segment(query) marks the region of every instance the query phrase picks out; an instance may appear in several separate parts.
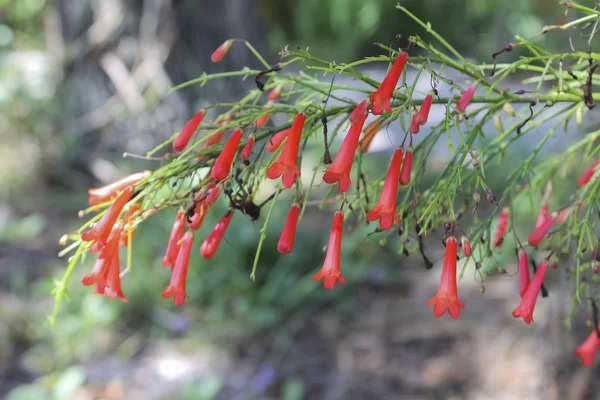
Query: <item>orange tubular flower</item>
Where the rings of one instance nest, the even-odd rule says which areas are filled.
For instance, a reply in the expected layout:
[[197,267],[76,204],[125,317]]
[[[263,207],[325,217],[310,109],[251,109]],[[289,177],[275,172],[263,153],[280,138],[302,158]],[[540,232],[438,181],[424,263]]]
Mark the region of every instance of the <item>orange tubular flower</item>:
[[380,197],[377,204],[372,210],[367,213],[366,218],[369,221],[374,221],[380,218],[380,227],[385,230],[390,229],[393,225],[395,221],[399,223],[401,222],[396,212],[397,191],[403,154],[403,149],[398,147],[395,151],[389,167],[388,171]]
[[300,204],[294,203],[291,207],[287,218],[281,235],[277,247],[278,251],[282,254],[288,254],[293,250],[295,238],[297,224],[299,216],[300,208]]
[[456,270],[457,262],[457,240],[451,235],[446,241],[446,250],[440,284],[437,294],[426,304],[429,306],[434,306],[434,314],[437,318],[443,316],[446,311],[453,319],[457,319],[460,314],[460,309],[465,307],[464,303],[459,300],[457,292]]
[[129,236],[131,233],[131,240],[135,235],[135,231],[136,233],[135,227],[133,224],[133,219],[136,214],[140,209],[140,203],[135,203],[130,205],[122,221],[123,225],[124,225],[124,229],[121,235],[120,242],[120,246],[127,246],[129,241]]
[[291,188],[296,178],[302,176],[297,166],[298,151],[303,128],[306,118],[303,113],[298,113],[296,116],[292,126],[289,131],[288,136],[283,149],[279,156],[278,160],[271,165],[267,171],[267,177],[272,180],[282,177],[282,183],[287,188]]
[[133,186],[127,186],[121,193],[114,201],[114,202],[96,224],[90,229],[81,235],[81,239],[84,241],[97,241],[99,244],[99,248],[103,248],[106,244],[106,242],[121,212],[134,193]]
[[118,193],[128,186],[137,184],[139,182],[147,178],[151,175],[151,171],[143,171],[129,175],[109,184],[99,188],[93,188],[88,190],[89,198],[89,204],[92,206],[102,203],[116,197]]
[[530,283],[530,277],[528,259],[527,254],[522,247],[518,252],[519,270],[519,278],[520,276],[519,285],[519,293],[522,298],[525,294],[527,289]]
[[494,247],[502,247],[504,240],[504,236],[505,236],[508,223],[509,215],[509,208],[504,208],[501,213],[499,220],[498,225],[493,241]]
[[408,60],[408,53],[402,52],[398,57],[377,90],[371,94],[371,99],[373,103],[372,108],[373,115],[381,115],[384,111],[389,114],[391,111],[391,106],[390,101],[401,74]]
[[423,125],[427,122],[429,113],[431,108],[433,97],[432,93],[428,93],[425,98],[423,102],[419,111],[416,116],[416,121],[419,125]]
[[227,40],[215,50],[211,56],[211,60],[213,63],[217,63],[221,61],[231,47],[233,43],[233,40]]
[[554,223],[556,219],[558,214],[555,212],[548,216],[540,226],[536,228],[532,234],[528,237],[528,242],[532,247],[536,247],[546,235]]
[[212,182],[197,192],[194,199],[196,203],[196,207],[194,209],[194,214],[189,218],[188,223],[188,227],[192,230],[198,230],[202,224],[205,217],[207,213],[209,206],[208,198],[212,191],[207,196],[207,190],[218,187]]
[[597,161],[592,164],[586,168],[586,169],[578,179],[577,182],[578,186],[581,187],[585,185],[590,181],[594,174],[596,170],[596,168],[600,163],[600,161]]
[[283,87],[283,85],[281,84],[279,84],[272,89],[268,96],[268,100],[274,102],[278,100],[282,91]]
[[385,120],[380,118],[371,123],[365,128],[363,137],[360,146],[361,150],[365,152],[369,150],[371,144],[376,133],[378,133],[384,124]]
[[[271,113],[267,113],[258,118],[255,124],[256,127],[258,128],[262,128],[267,123],[271,116]],[[263,111],[267,111],[267,109],[263,109]]]
[[108,243],[102,250],[95,263],[91,272],[85,276],[82,280],[83,285],[88,286],[96,284],[105,285],[108,271],[110,265],[116,252],[118,252],[118,248],[120,237],[122,230],[122,225],[118,224],[112,231],[108,239]]
[[408,185],[410,182],[412,166],[413,148],[409,147],[406,152],[402,166],[401,174],[399,179],[399,183],[404,186]]
[[255,141],[255,135],[251,134],[247,140],[240,154],[240,160],[245,161],[249,160],[250,156],[251,156]]
[[345,281],[341,273],[340,261],[343,227],[344,217],[342,211],[338,210],[334,215],[334,218],[331,231],[325,260],[321,270],[314,275],[313,280],[318,281],[323,279],[323,287],[328,290],[333,290],[337,283],[345,284]]
[[462,236],[461,238],[461,242],[463,250],[463,253],[465,257],[470,257],[472,254],[472,250],[471,245],[469,240],[466,236]]
[[[596,352],[600,346],[600,338],[599,338],[596,330],[593,330],[584,342],[575,350],[574,355],[581,358],[582,364],[587,367],[592,366],[594,362]],[[598,328],[600,330],[600,324]]]
[[533,314],[537,299],[539,293],[546,273],[548,269],[548,260],[543,260],[540,264],[535,274],[523,296],[521,302],[512,313],[513,317],[517,318],[522,317],[527,325],[533,323]]
[[291,129],[285,129],[274,134],[269,140],[267,144],[266,151],[269,152],[275,152],[287,137],[290,130]]
[[181,130],[176,138],[173,143],[173,147],[175,151],[182,151],[187,145],[189,141],[202,121],[205,115],[205,110],[201,110],[193,116],[185,126]]
[[215,226],[207,238],[203,243],[200,250],[201,255],[206,258],[211,258],[214,256],[225,233],[233,215],[233,211],[229,210],[225,215]]
[[173,268],[179,252],[180,248],[180,241],[184,234],[184,226],[185,212],[178,212],[169,237],[166,253],[162,260],[161,265],[164,267],[169,267]]
[[467,107],[470,103],[471,102],[474,95],[476,89],[476,85],[470,85],[463,94],[462,96],[457,103],[456,108],[456,110],[460,112],[460,113],[464,113]]
[[350,123],[353,123],[363,116],[368,114],[368,111],[369,101],[365,99],[356,107],[350,115],[349,118]]
[[339,190],[342,192],[346,192],[351,182],[350,175],[356,150],[358,145],[359,137],[366,119],[367,115],[365,114],[352,124],[350,129],[343,142],[340,149],[331,165],[325,171],[323,178],[326,183],[330,184],[338,182]]
[[183,305],[187,297],[186,290],[186,283],[189,261],[194,237],[191,232],[186,232],[182,239],[181,247],[176,260],[173,270],[170,282],[166,289],[162,293],[162,298],[168,298],[173,297],[173,303],[177,306]]
[[105,283],[97,283],[96,285],[97,291],[104,295],[105,297],[110,298],[118,298],[124,302],[128,302],[128,300],[123,293],[121,287],[119,252],[117,249],[112,256],[112,261],[109,265],[106,275],[106,279]]
[[234,158],[242,137],[243,133],[241,129],[236,129],[224,146],[220,154],[215,161],[211,170],[211,176],[217,181],[225,180],[229,175]]

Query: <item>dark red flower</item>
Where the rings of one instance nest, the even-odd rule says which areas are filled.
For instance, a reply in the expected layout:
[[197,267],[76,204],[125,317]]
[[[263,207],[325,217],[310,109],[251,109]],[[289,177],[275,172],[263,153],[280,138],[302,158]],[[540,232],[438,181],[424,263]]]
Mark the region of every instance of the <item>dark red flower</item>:
[[395,221],[400,223],[400,219],[396,212],[397,191],[403,155],[403,149],[399,146],[395,151],[389,166],[388,172],[377,205],[365,215],[368,221],[374,221],[380,218],[380,227],[385,230],[390,229],[393,225]]
[[186,293],[186,284],[189,261],[191,253],[194,236],[191,232],[186,232],[181,241],[181,247],[176,260],[172,273],[171,279],[169,284],[162,294],[163,299],[173,297],[173,303],[177,306],[182,305],[188,297]]
[[243,133],[241,129],[236,129],[226,143],[223,148],[220,154],[215,161],[211,171],[211,176],[217,181],[225,180],[229,176],[231,168],[236,152],[241,140]]
[[188,145],[189,141],[202,121],[205,115],[205,110],[201,110],[194,115],[182,129],[177,136],[173,143],[173,147],[175,151],[182,151]]
[[446,250],[441,278],[440,285],[437,294],[426,304],[429,306],[434,306],[434,316],[441,317],[447,311],[452,318],[457,319],[460,314],[460,309],[465,307],[464,303],[459,300],[457,292],[456,267],[457,265],[457,242],[455,237],[451,236],[446,241]]
[[324,264],[320,270],[314,275],[313,280],[317,281],[323,279],[323,285],[325,289],[332,290],[336,286],[336,282],[344,285],[345,281],[341,273],[340,261],[342,238],[344,217],[342,211],[335,212]]
[[524,294],[520,303],[511,314],[516,318],[522,317],[527,325],[533,322],[533,314],[537,299],[546,273],[548,269],[548,260],[543,260],[539,265],[537,270],[527,289]]
[[373,115],[379,115],[384,112],[391,113],[391,106],[390,101],[401,74],[408,60],[408,53],[402,52],[395,61],[377,90],[370,95],[373,103],[372,108]]
[[200,250],[201,255],[206,258],[212,258],[215,254],[225,233],[233,215],[233,211],[229,210],[221,219],[215,226],[207,238],[203,243]]
[[282,254],[288,254],[293,250],[298,219],[299,218],[300,206],[298,203],[293,203],[291,207],[278,243],[277,250]]
[[273,180],[282,177],[282,183],[287,188],[291,188],[296,178],[302,176],[297,166],[298,151],[303,128],[306,118],[303,113],[298,113],[296,116],[293,124],[289,131],[287,139],[277,161],[270,166],[267,171],[267,177]]

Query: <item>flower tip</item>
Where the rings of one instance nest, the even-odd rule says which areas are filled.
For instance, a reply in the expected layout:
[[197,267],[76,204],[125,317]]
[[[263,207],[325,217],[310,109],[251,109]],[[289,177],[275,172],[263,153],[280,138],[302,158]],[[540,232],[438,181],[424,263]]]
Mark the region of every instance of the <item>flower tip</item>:
[[233,43],[233,41],[231,40],[227,40],[215,50],[211,56],[211,60],[213,63],[217,63],[221,61],[227,53],[231,47]]

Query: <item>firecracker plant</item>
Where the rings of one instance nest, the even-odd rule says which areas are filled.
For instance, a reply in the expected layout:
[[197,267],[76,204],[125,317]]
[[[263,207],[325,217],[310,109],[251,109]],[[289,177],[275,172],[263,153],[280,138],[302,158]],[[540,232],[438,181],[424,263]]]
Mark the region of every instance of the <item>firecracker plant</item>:
[[[274,208],[290,209],[276,249],[282,254],[293,252],[295,232],[307,207],[315,206],[330,214],[332,225],[322,268],[316,266],[314,279],[330,290],[345,282],[343,274],[346,255],[340,251],[344,234],[360,224],[368,224],[374,231],[398,242],[398,253],[423,258],[428,269],[433,266],[423,252],[423,237],[436,230],[444,231],[445,258],[440,272],[440,286],[427,304],[437,318],[447,313],[455,319],[470,308],[460,300],[457,285],[466,268],[457,269],[457,259],[463,258],[477,266],[475,278],[483,281],[482,262],[489,260],[513,235],[520,282],[513,316],[531,325],[536,302],[560,255],[575,284],[570,320],[579,304],[596,311],[594,291],[600,278],[600,244],[595,228],[598,222],[600,180],[597,173],[600,130],[589,132],[554,157],[543,158],[544,144],[560,130],[574,129],[600,97],[594,90],[600,82],[595,72],[600,55],[589,50],[600,21],[600,10],[564,1],[569,23],[547,26],[533,38],[519,37],[491,55],[490,62],[476,63],[467,60],[431,27],[398,4],[397,9],[425,29],[426,37],[399,38],[392,47],[376,43],[382,54],[349,63],[334,63],[314,57],[307,49],[285,46],[277,63],[269,64],[249,42],[231,38],[213,52],[212,62],[220,62],[228,52],[250,50],[264,66],[263,70],[249,69],[201,76],[172,90],[223,78],[255,79],[256,87],[235,103],[218,103],[198,111],[180,131],[146,155],[128,156],[161,161],[159,168],[127,176],[102,188],[89,189],[89,207],[79,214],[88,219],[79,229],[62,237],[60,244],[66,246],[60,255],[70,257],[67,270],[54,289],[55,307],[49,322],[54,323],[67,290],[73,271],[85,257],[96,257],[93,268],[81,281],[98,295],[128,301],[121,285],[121,279],[145,279],[132,272],[135,232],[157,212],[173,215],[173,230],[164,233],[164,256],[161,265],[172,270],[171,282],[165,281],[162,296],[180,306],[195,293],[186,292],[186,278],[191,251],[198,251],[207,259],[214,257],[234,215],[263,222],[250,278],[254,278]],[[534,135],[540,140],[527,157],[513,164],[503,183],[504,192],[491,192],[487,172],[501,161],[507,149]],[[397,146],[390,159],[377,158],[388,167],[384,176],[367,176],[362,165],[372,156],[368,149],[375,135],[387,135]],[[589,33],[589,39],[580,51],[570,40],[568,52],[551,54],[539,45],[539,38],[560,31]],[[527,239],[518,237],[514,224],[516,202],[525,197],[540,214]],[[552,198],[552,181],[583,172],[577,181],[578,190],[563,198]],[[575,353],[589,366],[600,343],[600,328],[594,316],[596,329]],[[446,143],[449,161],[441,171],[427,171],[433,148],[439,142]],[[308,148],[323,143],[324,153],[310,173],[301,165]],[[217,201],[230,207],[213,228],[202,223]],[[381,83],[359,71],[365,64],[390,67]],[[525,89],[508,91],[502,86],[506,78],[518,76]],[[426,92],[416,91],[416,81],[422,76],[430,78],[430,87]],[[434,106],[444,118],[435,124],[428,116]],[[357,85],[335,83],[338,75],[350,77]],[[358,103],[340,94],[351,90],[362,98]],[[525,55],[511,59],[508,53],[519,46]],[[447,77],[451,74],[468,83],[463,87]],[[483,130],[485,124],[497,127],[493,136]],[[287,117],[287,122],[276,125],[269,119]],[[460,224],[464,215],[470,220],[464,231]],[[406,78],[409,68],[417,73],[414,80]],[[481,201],[488,201],[492,206],[477,210]],[[424,136],[413,146],[414,134]],[[451,94],[441,97],[439,88]],[[121,247],[127,262],[121,263]],[[550,128],[540,133],[542,123]]]

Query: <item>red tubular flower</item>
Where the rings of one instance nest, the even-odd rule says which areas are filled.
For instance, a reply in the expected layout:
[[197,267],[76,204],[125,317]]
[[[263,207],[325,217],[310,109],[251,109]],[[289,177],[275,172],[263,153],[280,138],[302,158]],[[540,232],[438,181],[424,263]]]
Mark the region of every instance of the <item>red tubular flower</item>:
[[122,225],[118,224],[112,231],[109,237],[106,245],[102,250],[95,263],[91,272],[85,276],[82,280],[83,285],[88,286],[96,284],[106,284],[107,273],[116,251],[117,253],[120,237],[122,230]]
[[175,151],[182,151],[187,145],[189,141],[202,121],[205,115],[205,110],[201,110],[195,114],[181,130],[176,138],[173,143],[173,147]]
[[446,311],[453,319],[457,319],[460,314],[460,309],[465,307],[464,303],[459,300],[457,292],[456,270],[457,262],[457,242],[455,237],[451,236],[446,240],[446,250],[441,278],[440,285],[437,294],[426,304],[429,306],[434,306],[434,314],[437,318],[443,316]]
[[128,186],[134,185],[147,178],[151,175],[151,171],[143,171],[129,175],[109,184],[99,188],[93,188],[88,190],[89,198],[89,204],[92,206],[102,203],[116,197],[118,193]]
[[269,152],[275,152],[286,138],[288,135],[290,129],[285,129],[274,134],[269,140],[267,144],[266,151]]
[[106,279],[105,283],[96,283],[97,292],[101,292],[105,297],[110,298],[119,298],[124,302],[128,302],[128,300],[123,293],[121,287],[121,279],[120,275],[121,271],[120,269],[119,252],[117,249],[112,256],[112,261],[109,265],[106,274]]
[[128,186],[121,192],[98,222],[90,229],[81,235],[81,239],[84,241],[98,241],[100,248],[104,247],[109,236],[121,212],[134,193],[133,186]]
[[300,208],[300,204],[294,203],[291,207],[278,243],[277,250],[282,254],[288,254],[293,250],[295,238],[297,224],[299,216]]
[[384,119],[380,118],[371,123],[365,128],[363,137],[360,146],[361,150],[365,152],[369,150],[371,144],[376,133],[380,131],[385,121]]
[[395,221],[401,223],[396,211],[397,190],[403,155],[403,148],[397,148],[390,163],[388,171],[380,197],[377,204],[372,210],[367,213],[366,218],[369,221],[374,221],[380,218],[380,227],[385,230],[390,229],[393,225]]
[[[257,120],[255,124],[256,127],[258,128],[262,128],[267,123],[271,116],[271,114],[270,112],[263,115],[259,118]],[[267,111],[267,109],[263,109],[263,111]]]
[[298,113],[296,116],[292,126],[289,131],[288,136],[283,149],[279,156],[277,161],[270,166],[267,171],[267,177],[273,180],[282,177],[282,183],[287,188],[291,188],[296,178],[302,176],[297,166],[298,151],[303,128],[306,118],[303,113]]
[[[597,330],[593,330],[584,342],[575,350],[574,355],[581,358],[582,364],[587,367],[592,366],[594,362],[596,352],[600,346],[600,339],[597,334]],[[598,328],[600,330],[600,324]]]
[[234,158],[242,137],[243,133],[241,129],[236,129],[226,143],[223,148],[220,154],[215,161],[211,171],[211,176],[217,181],[225,180],[229,175]]
[[520,303],[511,314],[516,318],[522,317],[527,325],[533,323],[533,314],[538,295],[541,289],[545,275],[548,269],[548,260],[543,260],[540,264],[523,297]]
[[502,247],[504,240],[504,236],[505,236],[508,223],[509,215],[509,208],[504,208],[501,213],[499,219],[498,225],[493,241],[494,247]]
[[585,185],[590,181],[594,174],[596,170],[596,168],[600,163],[600,161],[597,161],[592,164],[586,168],[586,169],[578,179],[577,182],[578,186],[581,187]]
[[536,228],[532,234],[528,237],[528,242],[532,247],[536,247],[546,235],[554,223],[557,217],[557,213],[555,212],[548,216],[540,226]]
[[402,166],[401,174],[399,179],[399,183],[404,186],[408,185],[410,183],[412,166],[413,148],[409,147],[406,152]]
[[208,196],[207,194],[206,201],[208,206],[213,205],[217,200],[221,193],[223,189],[223,184],[220,183],[209,189]]
[[221,61],[231,47],[233,43],[233,40],[227,40],[215,50],[211,56],[211,60],[213,63],[217,63]]
[[250,156],[251,156],[255,141],[255,135],[251,134],[247,140],[240,154],[240,160],[245,161],[249,160]]
[[350,115],[349,118],[350,123],[353,123],[363,116],[368,114],[368,111],[369,101],[365,99],[356,107]]
[[186,290],[186,283],[189,261],[194,237],[191,232],[186,232],[181,241],[181,247],[176,260],[173,270],[170,282],[166,289],[162,293],[162,298],[168,298],[173,297],[173,303],[177,306],[183,305],[187,297]]
[[470,85],[463,94],[462,96],[457,103],[456,108],[456,110],[460,112],[460,113],[464,113],[467,107],[470,103],[471,102],[474,95],[476,89],[476,85]]
[[547,203],[543,204],[538,215],[535,226],[536,229],[540,227],[543,223],[545,220],[547,216],[549,211],[549,207]]
[[465,257],[470,257],[472,254],[472,250],[471,245],[469,240],[466,236],[462,236],[461,238],[461,242],[463,250],[463,253]]
[[203,243],[200,250],[201,255],[206,258],[211,258],[214,256],[225,233],[233,215],[233,211],[229,210],[225,215],[215,226],[207,238]]
[[[207,137],[207,139],[202,143],[201,151],[213,145],[217,144],[221,142],[226,132],[226,129],[216,129],[214,133]],[[217,126],[222,126],[228,123],[230,119],[228,117],[224,120],[216,123]],[[202,161],[207,156],[201,155],[197,158]]]
[[530,277],[528,259],[527,254],[522,247],[518,252],[519,270],[519,278],[520,276],[519,285],[519,293],[522,298],[525,294],[527,289],[530,283]]
[[164,267],[173,267],[177,258],[180,248],[180,241],[184,234],[184,227],[185,213],[181,212],[178,212],[169,237],[166,253],[162,260],[161,265]]
[[420,126],[417,118],[418,114],[413,114],[411,121],[410,130],[411,133],[413,134],[417,134],[420,130]]
[[330,290],[334,289],[337,283],[345,284],[345,281],[341,273],[340,261],[343,227],[344,217],[342,211],[338,210],[334,215],[334,218],[331,231],[324,264],[320,270],[314,275],[313,280],[318,281],[322,279],[324,288]]
[[365,114],[354,123],[352,125],[342,144],[340,149],[333,162],[325,171],[323,179],[326,183],[330,184],[338,182],[339,190],[342,192],[346,192],[351,182],[350,175],[356,150],[358,145],[359,137],[366,119],[367,115]]
[[425,98],[423,102],[419,111],[416,116],[416,121],[419,125],[423,125],[427,122],[429,113],[431,108],[433,97],[432,93],[428,93]]
[[207,213],[209,206],[208,199],[207,190],[211,190],[210,187],[213,187],[214,183],[208,185],[197,192],[195,196],[196,207],[194,208],[194,212],[193,216],[189,219],[188,223],[188,227],[192,230],[198,230],[202,224],[205,217]]
[[268,100],[274,102],[278,100],[282,91],[283,87],[283,85],[281,84],[279,84],[272,89],[268,96]]
[[391,110],[391,106],[390,101],[401,74],[408,60],[408,53],[402,52],[395,61],[377,90],[370,95],[373,103],[372,108],[373,115],[380,115],[384,111],[390,114]]

